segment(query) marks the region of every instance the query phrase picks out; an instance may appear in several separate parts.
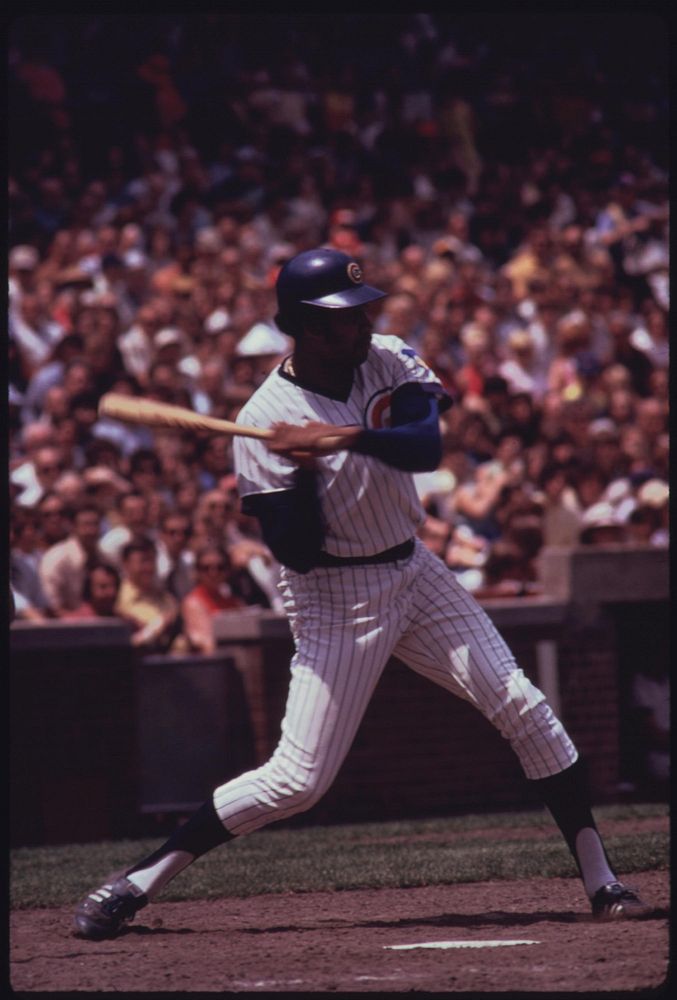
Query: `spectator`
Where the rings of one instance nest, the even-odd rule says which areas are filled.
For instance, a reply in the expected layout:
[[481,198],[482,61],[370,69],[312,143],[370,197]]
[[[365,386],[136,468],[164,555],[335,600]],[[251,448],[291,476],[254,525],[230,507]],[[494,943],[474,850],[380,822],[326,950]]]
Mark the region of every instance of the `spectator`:
[[131,641],[134,646],[141,648],[146,652],[164,653],[181,648],[181,625],[178,601],[161,586],[157,578],[157,554],[155,545],[150,539],[146,538],[126,543],[121,552],[122,580],[115,608],[117,614],[133,623],[135,629]]
[[498,374],[508,382],[509,392],[528,394],[536,400],[542,398],[547,386],[547,373],[539,362],[536,353],[536,346],[533,336],[527,329],[515,329],[509,334],[507,344],[508,357],[498,366]]
[[667,482],[661,479],[652,478],[644,482],[637,490],[637,499],[638,509],[649,508],[655,512],[656,518],[652,532],[649,537],[650,545],[665,547],[669,546],[669,486]]
[[40,494],[40,485],[37,479],[35,468],[35,455],[40,448],[53,446],[55,442],[54,431],[52,427],[40,422],[27,424],[22,430],[20,443],[15,441],[15,452],[10,458],[10,483],[16,487],[16,496],[20,497],[29,490],[28,495],[31,499],[29,505],[35,502],[34,496]]
[[578,510],[584,512],[601,502],[608,483],[608,478],[597,465],[583,464],[578,467],[574,475],[573,484]]
[[429,514],[419,530],[419,537],[429,549],[441,558],[445,558],[451,535],[451,525],[447,522],[439,518]]
[[143,448],[135,450],[129,458],[128,469],[128,475],[133,491],[149,498],[161,486],[162,474],[162,464],[155,450]]
[[649,307],[643,322],[636,326],[630,335],[630,342],[633,347],[646,355],[655,370],[666,371],[669,366],[669,342],[667,318],[665,312],[657,307]]
[[10,624],[15,620],[41,623],[48,621],[48,617],[39,609],[33,606],[10,582],[9,592],[10,614]]
[[10,581],[15,594],[19,594],[26,602],[27,606],[43,614],[48,611],[48,603],[43,590],[39,574],[39,566],[43,551],[40,541],[39,526],[39,516],[35,510],[19,508],[13,512],[11,522]]
[[481,600],[488,598],[524,596],[531,592],[531,572],[523,551],[516,542],[505,539],[498,539],[491,545],[484,568],[484,583],[474,591],[474,596]]
[[191,525],[189,517],[175,511],[167,511],[161,519],[159,535],[157,543],[157,571],[158,579],[177,600],[181,601],[193,587],[195,558],[190,548]]
[[621,446],[618,428],[610,418],[599,418],[591,423],[589,427],[589,433],[592,449],[591,460],[602,473],[608,481],[617,478],[621,478],[627,471],[627,463],[624,458]]
[[[153,434],[148,428],[138,425],[134,426],[111,418],[106,417],[99,419],[93,429],[93,437],[113,444],[124,457],[128,457],[139,448],[152,448],[154,444]],[[116,377],[109,391],[133,396],[138,394],[138,385],[134,379],[128,376]]]
[[65,620],[84,620],[94,618],[104,618],[119,617],[116,609],[120,586],[120,573],[115,567],[108,563],[102,561],[93,563],[87,567],[82,594],[82,603],[72,611],[65,612],[62,616]]
[[32,462],[34,474],[34,483],[27,486],[17,499],[17,503],[22,506],[31,507],[38,503],[47,492],[54,489],[64,469],[62,450],[54,445],[36,448]]
[[64,540],[69,533],[69,526],[68,509],[59,495],[53,491],[45,493],[35,507],[38,515],[40,543],[42,551]]
[[15,310],[10,315],[9,333],[17,345],[22,369],[26,378],[30,379],[52,355],[55,346],[65,333],[60,325],[50,320],[41,301],[34,292],[22,293]]
[[228,584],[228,579],[232,566],[225,549],[214,546],[206,546],[199,549],[196,555],[195,567],[197,583],[181,601],[181,612],[184,624],[184,629],[191,649],[208,655],[216,650],[212,616],[219,611],[236,609],[244,607],[244,600],[234,595]]
[[581,516],[578,509],[567,501],[566,489],[568,482],[566,468],[554,463],[545,467],[541,475],[540,484],[544,497],[543,520],[543,541],[545,546],[574,546],[578,544],[581,527]]
[[456,492],[454,506],[463,523],[467,524],[473,532],[490,541],[495,539],[500,534],[496,514],[503,488],[508,484],[510,474],[508,470],[495,461],[481,463],[475,471],[471,481],[459,485]]
[[[157,431],[95,416],[92,406],[68,410],[81,393],[115,390],[184,399],[197,410],[233,419],[269,363],[242,352],[253,329],[271,326],[275,270],[298,250],[328,240],[355,250],[377,284],[391,292],[377,323],[379,332],[396,334],[420,351],[457,398],[447,421],[477,467],[494,460],[502,431],[518,433],[524,445],[522,483],[535,491],[545,465],[600,465],[608,487],[627,477],[634,492],[647,477],[668,479],[669,467],[667,173],[660,138],[665,120],[664,65],[655,45],[648,63],[637,50],[630,84],[617,69],[618,39],[589,34],[568,47],[582,87],[595,87],[596,112],[570,123],[557,113],[539,133],[539,155],[532,157],[528,123],[543,118],[544,96],[507,56],[508,105],[478,91],[452,102],[434,85],[402,98],[395,75],[381,74],[373,91],[373,51],[353,68],[350,94],[302,27],[278,25],[283,40],[307,42],[291,91],[274,79],[248,89],[245,74],[219,57],[202,65],[195,92],[221,92],[216,67],[229,64],[232,92],[246,93],[228,107],[230,141],[224,144],[192,126],[189,149],[182,129],[163,129],[167,76],[161,58],[142,64],[154,100],[133,111],[134,155],[105,138],[82,145],[78,122],[105,120],[91,90],[78,89],[79,114],[71,117],[73,52],[96,49],[105,36],[95,15],[58,29],[40,71],[56,79],[58,134],[64,157],[44,153],[40,128],[26,131],[11,166],[9,223],[10,485],[14,505],[29,506],[44,493],[33,466],[37,447],[64,446],[58,488],[64,497],[82,497],[84,487],[75,474],[106,463],[122,476],[134,451],[149,448],[163,465],[148,495],[147,532],[155,533],[166,505],[198,520],[193,546],[207,538],[223,543],[223,526],[207,525],[201,499],[233,471],[229,441],[204,438],[205,456],[186,445],[169,456]],[[506,363],[516,379],[526,370],[512,349],[524,330],[534,346],[534,368],[550,370],[550,389],[506,393],[496,372]],[[445,61],[454,44],[448,23],[432,14],[425,49],[432,77],[446,73]],[[488,20],[468,29],[464,71],[479,78],[496,36]],[[506,160],[501,128],[513,105],[522,109],[525,136]],[[224,516],[227,543],[261,541],[231,510]],[[180,65],[187,38],[182,15],[170,15],[171,62]],[[242,565],[258,568],[268,601],[275,568],[261,552]],[[40,95],[18,83],[29,111],[20,120],[45,121]],[[397,18],[381,25],[385,44],[399,52],[404,21]],[[620,433],[617,444],[590,433],[593,420],[612,419]],[[184,124],[200,119],[185,91],[170,117]],[[13,32],[13,74],[27,63],[21,26]],[[431,501],[450,524],[454,518],[449,489]],[[102,460],[90,457],[92,442],[110,443],[119,450]],[[291,144],[278,128],[300,107]],[[92,494],[114,528],[116,512],[98,493]],[[176,330],[183,344],[158,345],[155,337]],[[468,469],[456,477],[462,496],[476,475]],[[638,92],[649,130],[641,126],[631,100]],[[488,530],[505,533],[498,503]],[[368,109],[353,100],[361,88],[373,96]],[[442,465],[457,462],[449,436]],[[427,134],[433,121],[442,122],[443,139]],[[127,56],[122,51],[113,74],[124,76]],[[467,131],[474,114],[479,132],[468,145]],[[15,329],[39,354],[20,349]],[[461,135],[461,163],[454,165],[454,144]],[[413,161],[395,169],[405,148]],[[588,68],[603,43],[593,79]],[[555,90],[562,70],[552,64]],[[79,440],[70,439],[75,414]]]
[[132,491],[129,482],[107,465],[89,465],[83,472],[82,476],[85,486],[86,497],[99,508],[102,520],[101,524],[102,536],[106,535],[114,526],[116,522],[116,508],[119,498],[123,495]]
[[143,494],[131,490],[126,493],[121,493],[117,501],[116,507],[119,523],[107,531],[100,540],[100,548],[104,557],[114,565],[119,566],[120,562],[122,549],[128,544],[146,539],[150,534],[151,529],[149,518],[148,500]]
[[[22,423],[26,425],[41,418],[47,409],[47,395],[57,388],[64,399],[68,398],[62,384],[65,371],[68,365],[82,354],[84,343],[82,337],[76,333],[66,333],[63,337],[55,342],[48,357],[43,364],[39,365],[28,378],[21,414]],[[62,406],[61,412],[65,413],[67,408]]]
[[627,535],[625,525],[619,519],[612,505],[605,502],[601,502],[593,504],[583,512],[581,524],[580,543],[584,545],[614,545],[626,541]]
[[493,358],[489,334],[483,328],[476,324],[467,324],[461,332],[461,341],[464,361],[456,374],[456,384],[462,397],[481,398],[483,394],[486,379],[497,374],[497,364]]
[[633,345],[632,341],[633,325],[631,317],[619,310],[615,312],[609,317],[608,328],[612,341],[611,354],[607,360],[607,364],[622,365],[629,374],[633,390],[642,398],[646,398],[650,392],[650,380],[654,367],[650,359],[645,352]]
[[476,593],[483,585],[485,581],[484,569],[491,544],[482,536],[474,534],[466,524],[453,525],[447,548],[444,554],[444,560],[462,585],[472,593]]
[[269,549],[260,540],[237,537],[228,547],[228,553],[232,568],[229,583],[235,595],[248,605],[274,609],[278,611],[282,611],[282,600],[277,589],[279,580],[279,565],[275,562]]
[[81,474],[74,470],[66,469],[59,477],[54,486],[54,491],[64,503],[68,507],[74,507],[80,504],[84,500],[86,492],[86,487],[85,482]]
[[87,564],[101,557],[99,545],[101,519],[98,509],[93,504],[84,504],[73,513],[73,524],[71,532],[64,541],[60,542],[46,550],[39,565],[39,573],[42,586],[50,611],[59,618],[64,612],[73,610],[80,605]]
[[8,261],[9,279],[9,300],[10,310],[16,311],[20,305],[25,295],[33,292],[35,288],[36,273],[40,262],[40,256],[36,248],[31,245],[17,245],[11,248]]
[[161,318],[158,313],[155,303],[151,301],[146,303],[137,311],[134,322],[120,337],[118,343],[126,371],[137,380],[140,386],[145,388],[148,380],[148,374],[153,357],[153,339],[161,324]]

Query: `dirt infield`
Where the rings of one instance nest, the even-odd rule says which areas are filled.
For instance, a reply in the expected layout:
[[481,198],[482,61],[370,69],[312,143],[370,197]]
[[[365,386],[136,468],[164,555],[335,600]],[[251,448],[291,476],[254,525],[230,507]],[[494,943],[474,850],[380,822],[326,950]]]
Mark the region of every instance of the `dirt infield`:
[[[483,883],[421,888],[290,894],[206,902],[156,903],[139,914],[134,924],[117,940],[95,944],[71,936],[72,908],[15,912],[11,917],[11,985],[15,992],[344,992],[576,992],[587,993],[655,988],[664,983],[668,965],[669,873],[646,871],[628,880],[657,905],[657,913],[645,922],[593,924],[578,879],[558,879]],[[400,947],[450,941],[457,946],[440,948]]]

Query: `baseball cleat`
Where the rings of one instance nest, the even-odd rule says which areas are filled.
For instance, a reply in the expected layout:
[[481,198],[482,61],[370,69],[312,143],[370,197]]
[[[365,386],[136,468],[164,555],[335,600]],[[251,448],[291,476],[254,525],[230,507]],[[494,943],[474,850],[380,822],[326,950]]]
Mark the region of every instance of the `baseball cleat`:
[[77,906],[74,919],[74,932],[77,936],[95,940],[99,940],[116,937],[127,923],[133,919],[137,911],[146,905],[149,901],[146,895],[125,877],[121,877],[116,880],[106,884],[88,894]]
[[593,918],[600,920],[635,919],[647,917],[654,911],[654,907],[642,900],[633,889],[619,882],[613,882],[601,887],[591,899]]

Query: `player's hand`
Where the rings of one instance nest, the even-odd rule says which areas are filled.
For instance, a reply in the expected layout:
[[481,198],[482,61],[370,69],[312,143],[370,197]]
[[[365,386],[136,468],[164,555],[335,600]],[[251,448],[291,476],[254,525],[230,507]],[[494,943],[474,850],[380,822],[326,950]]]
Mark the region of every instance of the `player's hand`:
[[280,422],[271,426],[272,436],[266,440],[266,446],[271,452],[285,456],[300,464],[311,462],[316,457],[349,448],[360,432],[360,427],[344,427],[312,421],[302,426]]

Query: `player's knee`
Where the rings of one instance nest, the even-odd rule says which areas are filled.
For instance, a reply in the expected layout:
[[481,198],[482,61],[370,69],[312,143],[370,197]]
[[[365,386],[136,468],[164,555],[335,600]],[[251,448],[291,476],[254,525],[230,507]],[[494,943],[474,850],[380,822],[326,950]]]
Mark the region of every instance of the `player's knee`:
[[299,773],[290,774],[286,768],[281,768],[278,763],[270,777],[270,786],[274,798],[287,814],[298,813],[308,810],[320,800],[329,787],[330,781],[318,771],[314,769],[305,770]]

